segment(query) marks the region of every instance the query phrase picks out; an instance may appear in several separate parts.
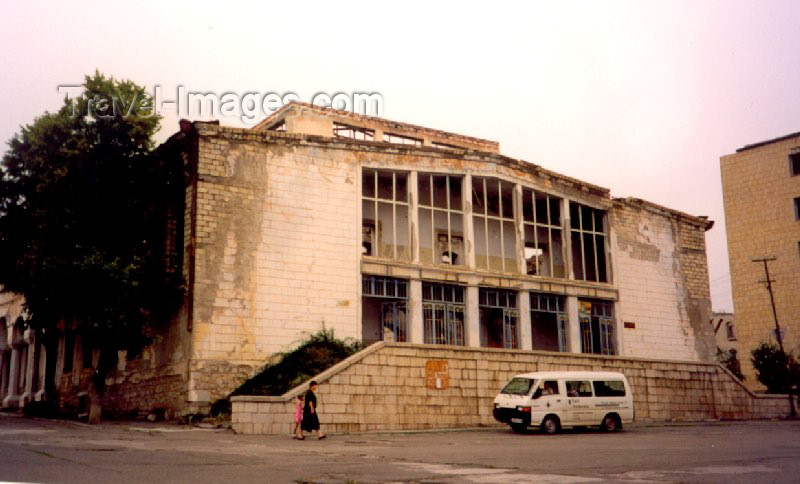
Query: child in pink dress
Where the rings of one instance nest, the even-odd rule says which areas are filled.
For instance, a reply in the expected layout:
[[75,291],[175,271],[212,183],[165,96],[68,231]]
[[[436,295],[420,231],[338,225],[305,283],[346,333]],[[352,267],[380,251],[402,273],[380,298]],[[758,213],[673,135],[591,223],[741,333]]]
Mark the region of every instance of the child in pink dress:
[[295,423],[294,434],[293,438],[300,440],[304,440],[304,437],[301,432],[300,428],[303,416],[304,400],[304,394],[299,394],[297,400],[294,419]]

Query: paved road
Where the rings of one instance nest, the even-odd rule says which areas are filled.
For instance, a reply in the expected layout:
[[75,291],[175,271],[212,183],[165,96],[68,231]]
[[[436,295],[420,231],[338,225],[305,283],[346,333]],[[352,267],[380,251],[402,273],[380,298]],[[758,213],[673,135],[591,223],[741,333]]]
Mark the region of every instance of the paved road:
[[800,421],[723,422],[665,425],[632,425],[622,433],[606,434],[596,431],[568,432],[553,437],[538,434],[516,435],[503,428],[468,431],[334,435],[325,440],[294,441],[287,436],[241,436],[225,430],[210,430],[165,424],[111,423],[91,427],[83,424],[0,416],[0,480],[36,482],[393,482],[461,482],[484,483],[528,482],[800,482]]

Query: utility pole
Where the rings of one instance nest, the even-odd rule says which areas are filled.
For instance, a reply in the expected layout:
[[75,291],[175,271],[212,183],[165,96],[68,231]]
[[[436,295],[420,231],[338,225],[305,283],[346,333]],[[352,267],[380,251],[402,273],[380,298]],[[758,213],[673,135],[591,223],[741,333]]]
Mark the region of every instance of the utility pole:
[[[784,349],[783,340],[777,314],[772,287],[772,283],[776,281],[770,278],[768,262],[774,261],[778,258],[774,257],[767,257],[752,259],[752,262],[757,263],[763,263],[765,274],[765,280],[759,282],[764,282],[769,293],[774,320],[776,337],[782,355],[788,364],[789,361]],[[793,397],[793,396],[789,390],[790,410],[790,415],[795,418],[796,414]]]

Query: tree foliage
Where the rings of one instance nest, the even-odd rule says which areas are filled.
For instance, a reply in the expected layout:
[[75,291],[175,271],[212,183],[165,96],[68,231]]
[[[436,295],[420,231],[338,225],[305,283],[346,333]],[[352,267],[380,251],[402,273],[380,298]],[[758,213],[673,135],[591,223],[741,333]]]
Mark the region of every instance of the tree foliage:
[[151,156],[154,135],[161,121],[144,89],[130,81],[122,81],[96,73],[85,78],[84,91],[79,97],[66,100],[56,113],[46,112],[12,138],[0,166],[0,282],[6,290],[22,294],[25,299],[29,326],[46,331],[63,321],[76,325],[78,330],[106,349],[126,349],[135,352],[148,342],[148,325],[169,311],[179,293],[179,281],[165,276],[159,256],[163,242],[163,208],[174,178],[167,173],[168,168]]
[[800,381],[800,363],[789,353],[783,353],[777,345],[769,343],[762,343],[752,351],[752,362],[755,369],[757,378],[767,389],[768,393],[784,393],[797,392]]
[[738,352],[734,349],[726,351],[717,348],[717,361],[727,369],[740,380],[744,381],[746,377],[742,374],[740,363],[738,359]]

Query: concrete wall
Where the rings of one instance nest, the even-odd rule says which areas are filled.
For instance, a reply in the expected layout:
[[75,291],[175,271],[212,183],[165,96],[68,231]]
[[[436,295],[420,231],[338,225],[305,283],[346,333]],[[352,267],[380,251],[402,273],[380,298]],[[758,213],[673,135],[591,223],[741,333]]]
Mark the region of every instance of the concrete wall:
[[711,311],[705,244],[706,225],[694,217],[683,217],[678,213],[641,200],[616,198],[612,212],[612,249],[616,271],[615,278],[619,291],[618,309],[622,342],[626,355],[645,356],[650,358],[713,361],[715,355],[714,334],[708,323]]
[[[532,371],[565,370],[620,371],[627,376],[633,388],[636,421],[771,418],[787,416],[790,412],[787,396],[757,396],[747,390],[726,371],[717,365],[704,363],[535,352],[445,347],[391,343],[378,343],[314,378],[321,384],[317,393],[323,431],[342,432],[470,427],[496,424],[492,416],[492,402],[499,389],[515,374]],[[235,432],[247,434],[291,433],[296,396],[306,390],[305,384],[279,397],[238,396],[232,398],[233,413],[232,424]],[[438,389],[426,386],[426,363],[444,360],[447,364],[447,388]]]
[[777,261],[769,262],[778,319],[785,332],[784,344],[787,351],[800,352],[800,299],[797,295],[800,284],[800,223],[796,218],[794,198],[800,196],[800,176],[790,176],[789,153],[800,151],[800,136],[795,136],[721,157],[721,171],[734,309],[743,372],[749,387],[760,388],[750,361],[750,351],[762,342],[769,341],[776,342],[772,332],[775,326],[768,292],[762,282],[765,278],[763,263],[752,263],[753,258],[776,257]]

